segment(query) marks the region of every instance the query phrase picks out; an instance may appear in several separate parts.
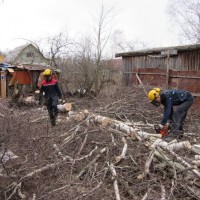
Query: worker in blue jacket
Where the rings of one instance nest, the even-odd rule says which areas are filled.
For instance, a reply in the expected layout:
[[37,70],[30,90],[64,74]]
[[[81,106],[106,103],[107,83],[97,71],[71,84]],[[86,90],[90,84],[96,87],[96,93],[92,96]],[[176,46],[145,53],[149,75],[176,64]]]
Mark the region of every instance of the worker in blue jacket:
[[[192,105],[194,101],[194,99],[191,93],[187,91],[184,90],[172,89],[161,92],[160,88],[155,88],[148,93],[148,98],[152,104],[158,107],[160,104],[164,105],[164,111],[162,120],[159,126],[163,129],[167,129],[170,123],[170,132],[166,138],[164,139],[167,141],[183,136],[183,123],[186,117],[187,113],[189,109]],[[174,106],[176,106],[176,108],[174,111]]]

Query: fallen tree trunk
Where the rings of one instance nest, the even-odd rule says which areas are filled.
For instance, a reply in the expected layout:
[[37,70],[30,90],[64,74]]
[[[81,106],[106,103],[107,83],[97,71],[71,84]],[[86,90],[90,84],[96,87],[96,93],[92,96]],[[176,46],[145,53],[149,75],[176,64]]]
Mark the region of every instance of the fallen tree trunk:
[[180,162],[185,166],[190,169],[191,169],[192,172],[197,176],[198,176],[199,179],[200,177],[200,172],[197,170],[192,168],[192,166],[178,155],[176,153],[169,149],[165,149],[172,155]]
[[[178,151],[183,149],[188,150],[192,150],[198,152],[199,145],[198,147],[198,145],[194,146],[194,144],[192,147],[189,141],[185,141],[179,142],[175,141],[172,143],[168,143],[162,140],[160,134],[153,134],[145,132],[139,130],[129,126],[125,123],[120,121],[114,120],[110,118],[105,117],[84,111],[79,113],[74,112],[70,113],[69,117],[71,117],[76,120],[78,118],[74,117],[78,114],[82,114],[84,115],[83,119],[84,119],[89,115],[88,123],[92,123],[95,122],[100,124],[104,127],[109,126],[114,129],[121,131],[125,133],[127,137],[130,137],[139,140],[147,139],[149,142],[148,146],[150,149],[154,149],[148,159],[145,165],[145,168],[144,173],[138,176],[138,179],[142,179],[145,175],[149,173],[149,168],[153,160],[154,156],[161,160],[163,163],[163,161],[169,166],[173,169],[175,166],[178,170],[182,171],[185,170],[185,167],[192,169],[192,170],[199,178],[200,174],[197,169],[193,169],[191,165],[179,157],[174,151]],[[124,142],[124,147],[121,155],[116,157],[116,159],[117,163],[121,161],[121,160],[125,155],[127,151],[127,143],[125,139]],[[161,149],[158,148],[161,148],[168,151],[171,155],[175,156],[180,163],[176,163],[168,158]]]
[[145,139],[151,137],[159,138],[163,137],[159,134],[153,134],[138,130],[138,129],[128,126],[126,123],[116,120],[106,117],[94,114],[95,113],[91,113],[86,110],[82,111],[84,112],[76,112],[70,111],[68,114],[70,119],[72,119],[78,121],[84,120],[89,114],[91,116],[87,122],[88,124],[91,123],[95,122],[100,124],[104,127],[109,126],[113,128],[121,131],[127,134],[127,136],[131,136],[132,139],[135,138],[135,140],[140,140]]
[[176,141],[172,143],[168,143],[164,141],[161,139],[157,139],[152,145],[151,147],[154,148],[156,148],[156,146],[162,147],[162,148],[170,150],[177,151],[185,149],[186,150],[190,150],[192,147],[189,141],[185,141],[179,142]]

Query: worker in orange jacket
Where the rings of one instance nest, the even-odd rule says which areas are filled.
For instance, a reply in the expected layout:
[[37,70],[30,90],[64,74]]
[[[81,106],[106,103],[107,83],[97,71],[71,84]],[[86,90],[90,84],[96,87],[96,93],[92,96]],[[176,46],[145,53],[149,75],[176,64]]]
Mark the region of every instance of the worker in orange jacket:
[[47,107],[47,108],[49,115],[52,127],[56,125],[56,120],[58,113],[57,105],[58,105],[60,100],[62,96],[62,94],[58,84],[58,81],[52,78],[52,70],[48,69],[47,69],[43,72],[44,78],[45,80],[43,81],[40,89],[41,99],[43,94],[45,98],[45,104]]

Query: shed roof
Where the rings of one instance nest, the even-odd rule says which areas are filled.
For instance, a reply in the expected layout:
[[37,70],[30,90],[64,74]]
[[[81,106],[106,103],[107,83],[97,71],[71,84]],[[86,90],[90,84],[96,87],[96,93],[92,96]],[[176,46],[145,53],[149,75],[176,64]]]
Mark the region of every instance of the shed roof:
[[3,70],[7,70],[8,68],[17,69],[25,70],[34,71],[44,71],[47,67],[52,70],[59,73],[61,72],[61,70],[53,68],[49,66],[35,65],[37,64],[33,65],[23,64],[10,65],[6,63],[0,63],[0,69]]
[[161,47],[141,50],[129,52],[119,53],[115,54],[115,57],[123,57],[140,56],[152,54],[159,54],[163,51],[172,50],[176,50],[180,52],[181,51],[186,51],[191,50],[200,49],[200,44],[193,44],[191,45],[174,46],[168,47]]
[[11,51],[10,50],[6,56],[5,61],[5,62],[10,63],[12,63],[14,60],[23,49],[29,45],[30,44],[24,44],[26,45],[22,45],[15,48]]
[[[16,61],[17,57],[21,54],[20,53],[24,51],[24,49],[30,47],[28,46],[32,46],[38,54],[46,60],[46,59],[42,53],[32,44],[31,43],[27,43],[27,44],[19,46],[9,52],[8,53],[5,58],[4,61],[8,63],[16,64],[17,62],[16,63],[17,59]],[[46,63],[38,63],[34,62],[34,64],[38,65],[42,65],[46,66],[48,64]],[[24,63],[21,64],[30,64],[29,62],[27,63],[24,62]]]
[[46,67],[41,65],[30,65],[24,64],[20,64],[18,65],[14,65],[15,68],[19,69],[23,69],[33,71],[42,71],[46,69]]

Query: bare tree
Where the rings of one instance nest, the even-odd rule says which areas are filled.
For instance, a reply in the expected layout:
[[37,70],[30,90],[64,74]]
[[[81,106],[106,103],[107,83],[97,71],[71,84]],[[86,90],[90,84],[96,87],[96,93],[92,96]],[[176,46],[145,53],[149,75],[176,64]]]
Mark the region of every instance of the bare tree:
[[114,54],[115,53],[122,52],[126,52],[135,51],[133,50],[144,48],[146,45],[142,42],[138,40],[128,40],[123,36],[123,32],[120,30],[116,30],[113,35],[112,40],[112,44],[111,48],[115,50]]
[[47,46],[46,51],[46,53],[45,53],[49,60],[51,66],[55,68],[59,68],[59,65],[63,65],[61,63],[64,57],[65,58],[71,50],[71,45],[73,44],[69,37],[67,33],[59,32],[61,33],[59,33],[53,37],[50,37],[46,39]]
[[81,89],[85,89],[90,92],[91,90],[97,94],[99,93],[108,77],[109,72],[107,69],[107,62],[105,62],[106,58],[106,50],[108,50],[109,43],[112,33],[112,9],[108,9],[105,5],[102,5],[99,11],[95,16],[93,28],[89,36],[82,36],[79,40],[76,50],[74,61],[76,67],[74,69],[74,74],[76,82],[75,85]]
[[97,20],[94,22],[96,22],[94,26],[94,44],[96,49],[95,52],[95,62],[96,66],[94,82],[95,92],[98,94],[102,88],[106,75],[104,65],[105,62],[103,62],[104,58],[104,52],[106,48],[108,45],[108,41],[109,41],[112,34],[113,26],[112,27],[113,19],[113,8],[108,8],[104,5],[102,4],[100,11],[97,16]]
[[200,0],[171,0],[168,8],[168,12],[172,18],[173,22],[177,25],[181,32],[181,36],[188,41],[194,43],[199,43],[200,41]]
[[82,41],[78,44],[77,49],[75,56],[75,60],[74,58],[76,69],[76,86],[77,86],[81,89],[85,89],[88,91],[90,91],[93,85],[95,73],[96,63],[95,65],[94,52],[93,45],[90,37],[86,37],[80,40]]

